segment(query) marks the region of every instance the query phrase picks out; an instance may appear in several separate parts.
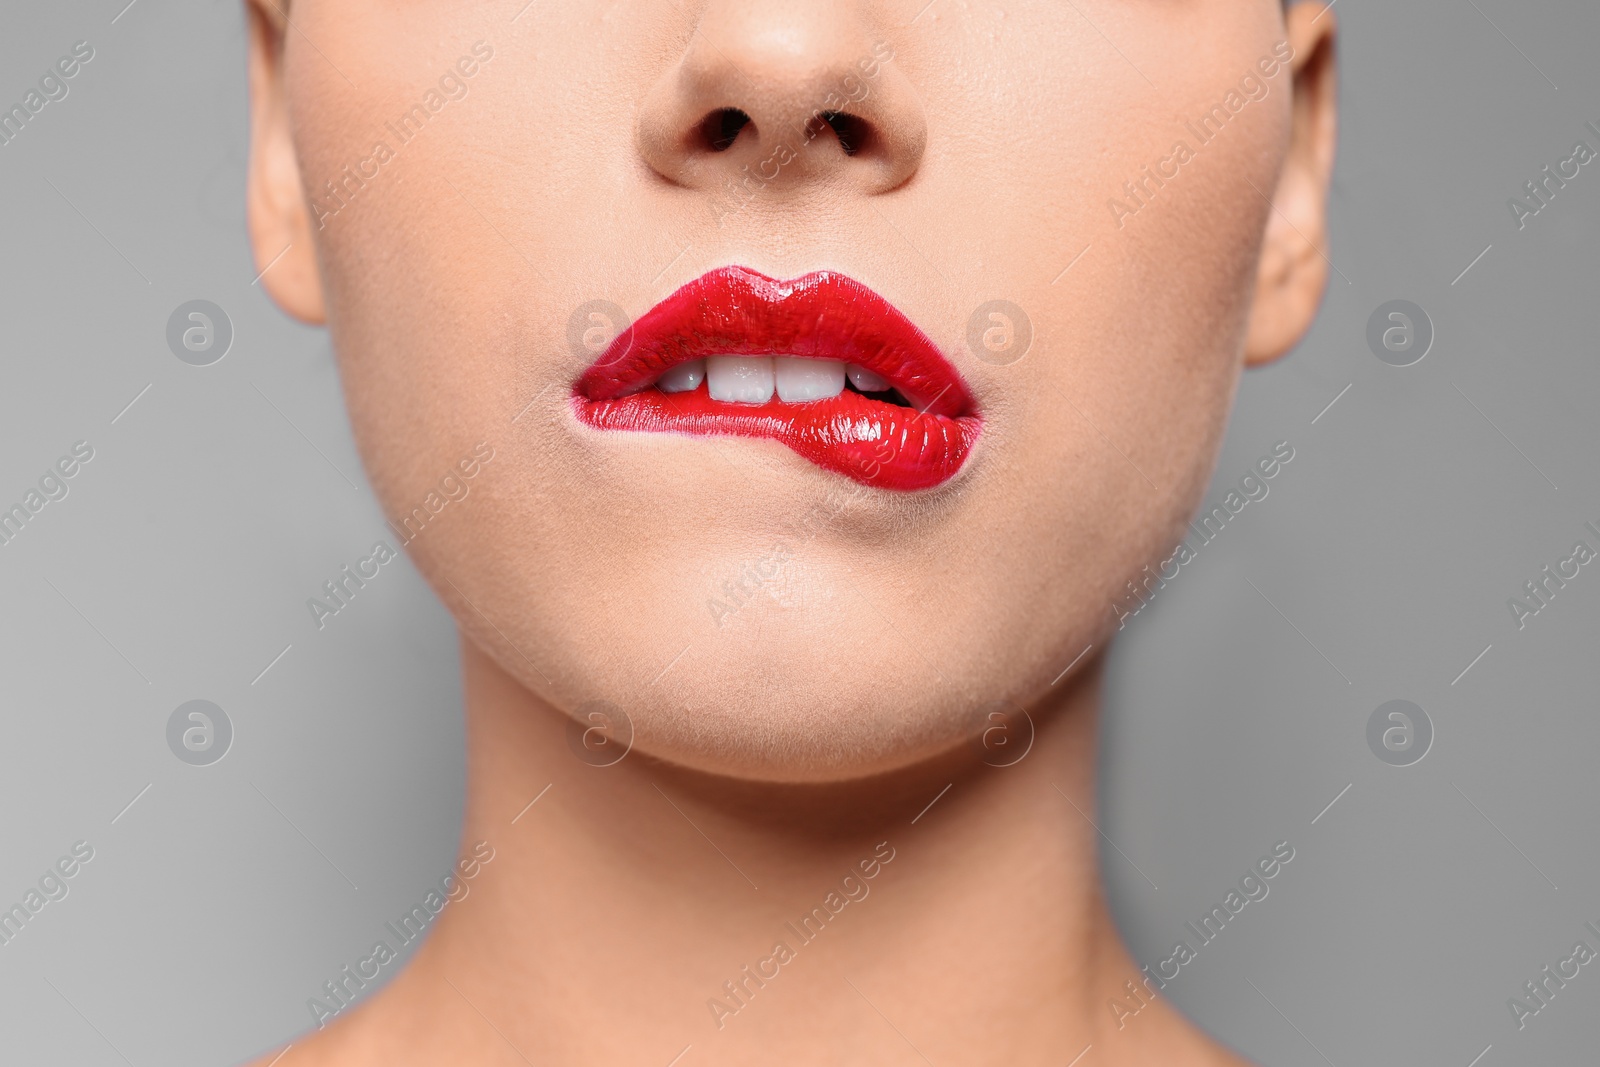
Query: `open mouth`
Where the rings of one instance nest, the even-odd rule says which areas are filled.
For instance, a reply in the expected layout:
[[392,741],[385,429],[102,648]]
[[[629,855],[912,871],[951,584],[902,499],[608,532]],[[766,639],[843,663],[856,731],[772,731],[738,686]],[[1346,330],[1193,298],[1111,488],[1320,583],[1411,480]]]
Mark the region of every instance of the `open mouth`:
[[739,266],[713,270],[675,291],[617,336],[575,382],[572,405],[584,424],[606,430],[762,437],[777,440],[816,465],[874,487],[901,490],[932,488],[956,475],[980,433],[981,421],[961,376],[922,332],[888,302],[858,281],[824,270],[783,282]]

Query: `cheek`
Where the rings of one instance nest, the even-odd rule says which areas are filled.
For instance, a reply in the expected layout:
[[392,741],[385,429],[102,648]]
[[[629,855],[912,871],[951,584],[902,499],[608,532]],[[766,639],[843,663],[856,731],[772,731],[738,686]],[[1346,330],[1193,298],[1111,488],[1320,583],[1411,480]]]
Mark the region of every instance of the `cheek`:
[[[1020,305],[1032,319],[1036,346],[1030,356],[1006,368],[970,367],[1019,406],[1017,421],[1035,429],[1026,448],[1057,441],[1065,459],[1079,433],[1098,443],[1109,464],[1145,483],[1116,452],[1121,449],[1163,490],[1176,484],[1186,503],[1204,477],[1230,403],[1253,289],[1260,242],[1288,133],[1289,81],[1280,74],[1265,96],[1231,117],[1224,132],[1203,145],[1188,128],[1231,90],[1259,56],[1270,54],[1279,29],[1269,5],[1237,5],[1241,9],[1176,15],[1194,25],[1127,28],[1137,54],[1120,55],[1070,11],[1051,33],[975,45],[971,68],[986,72],[982,86],[955,85],[928,108],[955,127],[994,131],[986,146],[964,144],[924,175],[938,222],[918,232],[947,272],[954,262],[977,262],[982,270],[969,282],[982,297],[1002,296]],[[1181,140],[1193,154],[1172,179],[1148,179]],[[1130,217],[1112,210],[1113,202],[1133,204],[1127,187],[1143,182],[1142,206]],[[1074,75],[1065,74],[1047,58],[1066,50],[1079,60]],[[1157,79],[1159,91],[1138,73],[1141,68]],[[918,58],[911,53],[896,60],[912,67]]]

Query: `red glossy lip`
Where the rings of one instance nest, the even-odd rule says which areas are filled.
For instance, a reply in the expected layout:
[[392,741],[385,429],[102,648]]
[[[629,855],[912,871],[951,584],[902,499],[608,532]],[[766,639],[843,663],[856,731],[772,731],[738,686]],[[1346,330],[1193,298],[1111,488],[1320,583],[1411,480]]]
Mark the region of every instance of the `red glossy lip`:
[[[928,489],[952,478],[963,465],[982,429],[976,406],[960,374],[910,320],[867,286],[836,272],[820,271],[782,282],[740,266],[713,270],[675,291],[615,338],[574,384],[574,413],[585,425],[608,430],[764,437],[777,440],[819,466],[873,487],[902,490]],[[836,397],[802,403],[739,404],[711,399],[704,382],[692,392],[666,393],[649,386],[665,371],[679,363],[720,355],[757,356],[787,355],[855,363],[887,379],[912,408],[846,389]]]

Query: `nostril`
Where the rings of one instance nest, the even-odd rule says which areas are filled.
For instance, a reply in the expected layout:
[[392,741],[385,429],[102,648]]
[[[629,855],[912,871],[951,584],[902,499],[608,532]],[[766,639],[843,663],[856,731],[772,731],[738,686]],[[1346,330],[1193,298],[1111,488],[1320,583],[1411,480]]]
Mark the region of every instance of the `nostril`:
[[867,145],[872,133],[871,126],[866,120],[844,112],[823,112],[822,117],[833,130],[847,156],[854,156]]
[[742,130],[752,123],[749,115],[736,108],[721,108],[708,113],[700,124],[700,131],[706,145],[711,151],[718,152],[726,151],[733,145]]
[[[808,143],[826,127],[832,130],[846,156],[855,156],[870,149],[877,135],[871,122],[856,115],[839,111],[815,111],[806,128],[805,139]],[[738,108],[724,107],[712,110],[704,116],[696,128],[701,147],[716,154],[730,150],[747,128],[751,135],[757,135],[757,128],[748,113]]]

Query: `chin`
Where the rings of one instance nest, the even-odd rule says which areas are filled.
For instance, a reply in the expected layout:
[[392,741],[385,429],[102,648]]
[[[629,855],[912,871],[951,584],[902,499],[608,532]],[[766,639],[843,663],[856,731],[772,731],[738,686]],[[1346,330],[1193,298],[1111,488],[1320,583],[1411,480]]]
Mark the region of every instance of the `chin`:
[[[862,778],[901,769],[958,746],[973,731],[965,693],[973,682],[974,648],[944,649],[957,635],[944,632],[947,620],[923,621],[904,602],[894,603],[878,585],[836,570],[838,563],[773,561],[766,584],[733,588],[743,599],[730,599],[728,581],[711,584],[693,567],[693,576],[652,586],[617,581],[571,605],[584,625],[566,628],[500,611],[472,597],[498,620],[495,628],[462,616],[469,635],[517,683],[581,727],[597,709],[611,721],[625,708],[633,753],[712,775],[762,781],[815,782]],[[544,648],[559,671],[541,665],[545,679],[507,641],[508,634],[520,648]],[[735,557],[707,570],[738,574],[746,557]]]
[[[572,719],[567,732],[582,731],[597,710],[613,723],[624,712],[633,753],[705,774],[753,781],[815,783],[867,778],[904,769],[968,746],[990,726],[986,713],[1035,711],[1062,671],[1092,641],[1099,645],[1109,594],[1078,587],[1089,571],[1067,572],[1044,583],[1031,568],[962,575],[943,559],[977,556],[971,549],[927,556],[879,558],[849,538],[832,535],[802,546],[752,538],[756,551],[713,550],[676,538],[658,539],[653,551],[590,570],[578,554],[550,566],[551,542],[539,556],[548,564],[537,571],[460,572],[434,584],[449,603],[461,589],[476,606],[451,604],[469,637],[538,702]],[[607,556],[607,542],[589,538],[590,559]],[[570,579],[555,586],[540,580],[558,572]]]
[[[755,657],[708,686],[690,682],[659,698],[637,697],[635,751],[707,775],[776,783],[826,783],[868,778],[904,769],[961,746],[967,739],[964,709],[952,701],[929,700],[925,683],[903,665],[875,675],[878,685],[863,681],[853,665],[810,663],[774,668]],[[802,674],[798,666],[820,670]]]

